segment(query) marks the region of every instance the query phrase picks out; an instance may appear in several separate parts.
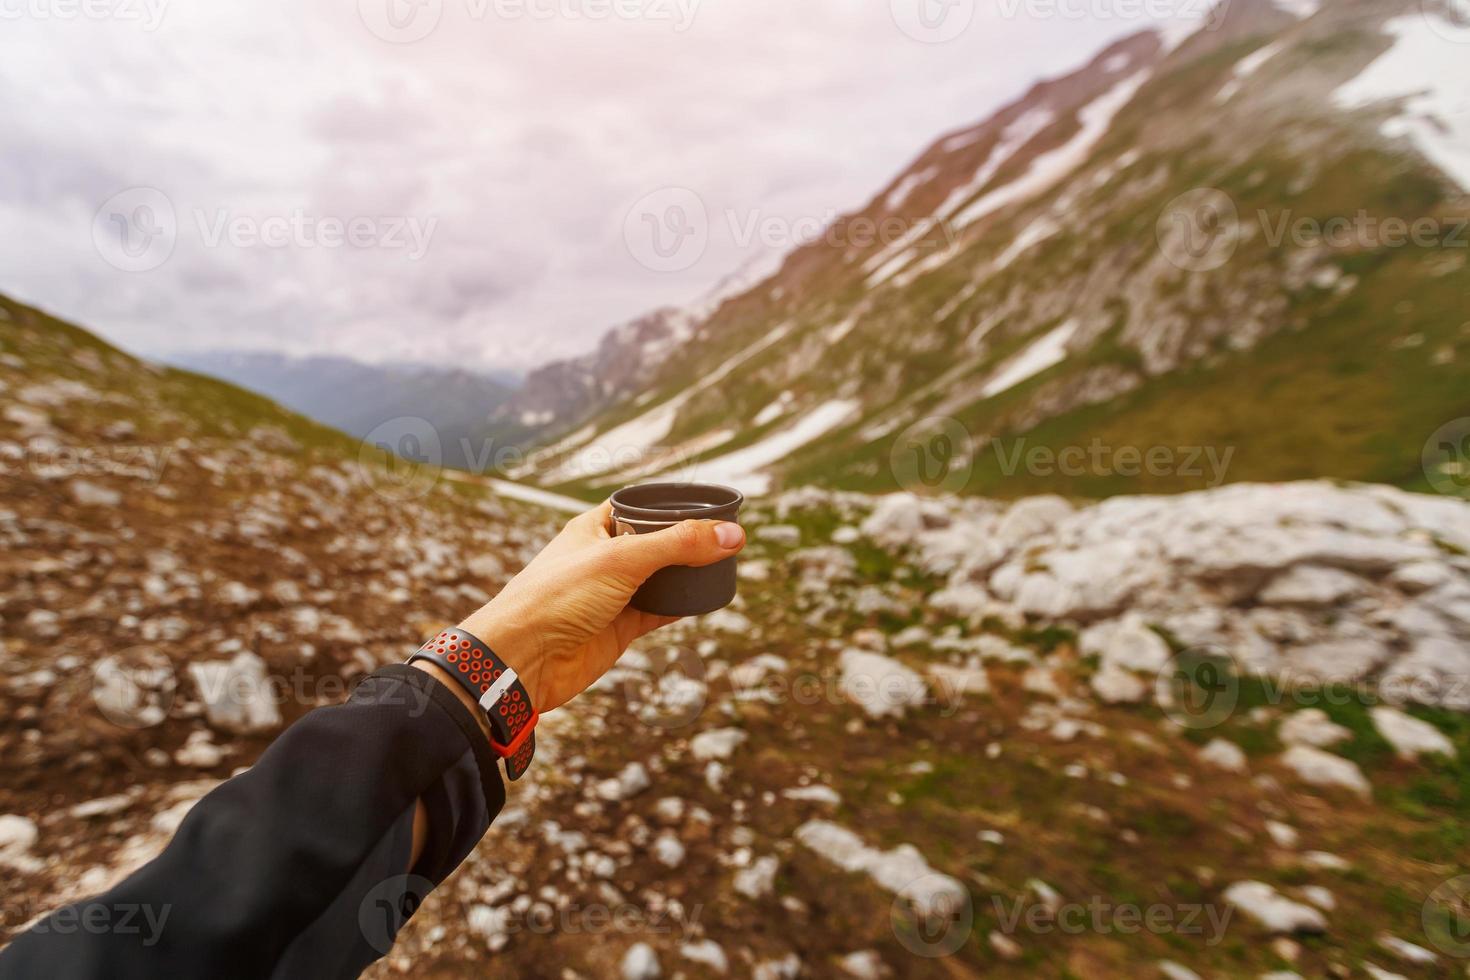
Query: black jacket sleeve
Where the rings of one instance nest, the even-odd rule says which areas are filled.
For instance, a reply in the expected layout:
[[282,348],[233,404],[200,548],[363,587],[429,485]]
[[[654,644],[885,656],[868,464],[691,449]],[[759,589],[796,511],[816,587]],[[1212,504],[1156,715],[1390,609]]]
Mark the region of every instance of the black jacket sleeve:
[[[0,953],[0,980],[119,978],[352,978],[389,950],[400,927],[427,894],[467,856],[504,805],[505,793],[495,757],[470,711],[439,682],[421,671],[395,665],[362,680],[346,704],[314,710],[281,734],[251,769],[217,787],[191,810],[162,854],[102,896],[52,912]],[[415,868],[408,869],[417,800],[425,800],[431,829],[424,853]]]

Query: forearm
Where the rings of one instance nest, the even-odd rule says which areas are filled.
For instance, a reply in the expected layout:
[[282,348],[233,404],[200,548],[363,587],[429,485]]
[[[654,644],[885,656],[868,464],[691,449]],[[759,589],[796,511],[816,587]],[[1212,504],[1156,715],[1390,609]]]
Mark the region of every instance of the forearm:
[[195,805],[162,855],[89,904],[166,910],[168,918],[152,946],[135,934],[66,935],[42,922],[0,955],[0,978],[45,976],[142,978],[160,976],[261,977],[282,975],[353,976],[382,953],[400,922],[383,921],[376,937],[361,924],[364,907],[380,918],[393,910],[378,891],[398,880],[426,890],[449,874],[473,847],[505,801],[496,759],[470,711],[448,686],[413,669],[387,668],[362,682],[346,704],[312,712],[285,732],[249,771],[223,784]]

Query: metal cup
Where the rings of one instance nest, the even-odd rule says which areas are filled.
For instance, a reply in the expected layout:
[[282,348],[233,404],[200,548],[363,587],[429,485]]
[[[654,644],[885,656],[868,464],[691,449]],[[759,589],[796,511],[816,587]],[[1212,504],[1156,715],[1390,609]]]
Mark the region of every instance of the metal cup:
[[[690,519],[737,522],[744,495],[732,488],[709,484],[681,483],[658,483],[626,487],[612,494],[612,535],[653,533]],[[736,595],[737,575],[736,557],[731,557],[705,567],[672,566],[655,572],[633,596],[631,606],[652,614],[670,616],[694,616],[714,611],[728,605]]]

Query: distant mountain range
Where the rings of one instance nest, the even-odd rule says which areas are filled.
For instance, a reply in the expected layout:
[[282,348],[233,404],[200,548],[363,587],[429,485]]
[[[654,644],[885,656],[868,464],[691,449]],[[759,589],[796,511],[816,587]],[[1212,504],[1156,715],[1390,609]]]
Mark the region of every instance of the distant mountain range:
[[[1426,0],[1232,0],[1192,37],[1148,30],[1113,44],[1073,74],[1040,83],[986,120],[940,137],[861,210],[838,219],[823,239],[792,252],[779,270],[700,316],[658,314],[612,333],[594,359],[546,367],[507,406],[534,405],[517,437],[544,447],[518,477],[585,493],[660,474],[724,480],[755,491],[805,482],[874,492],[914,484],[900,458],[925,445],[948,447],[946,489],[1011,497],[1049,491],[1085,496],[1198,489],[1213,482],[1330,476],[1422,487],[1426,439],[1446,422],[1470,415],[1470,271],[1465,244],[1470,135],[1470,26],[1452,5]],[[1167,450],[1180,466],[1032,465],[1033,453],[1092,452]],[[1441,232],[1408,244],[1388,238],[1389,222]],[[1211,450],[1217,467],[1182,465]],[[1347,236],[1314,234],[1349,223]],[[901,235],[862,234],[899,226]]]
[[513,395],[521,379],[510,373],[487,375],[463,370],[413,366],[372,365],[340,357],[291,357],[267,352],[183,352],[168,359],[177,365],[254,390],[306,416],[361,439],[392,420],[409,417],[427,419],[439,433],[445,466],[473,469],[476,458],[485,459],[484,442],[492,437],[490,416]]

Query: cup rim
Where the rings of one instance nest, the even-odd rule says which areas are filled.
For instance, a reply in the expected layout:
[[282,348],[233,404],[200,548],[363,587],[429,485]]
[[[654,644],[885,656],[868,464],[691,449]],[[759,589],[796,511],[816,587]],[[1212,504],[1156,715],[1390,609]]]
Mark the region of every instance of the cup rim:
[[[733,520],[744,501],[744,495],[734,488],[718,484],[661,482],[626,486],[613,493],[610,499],[614,516],[628,518],[647,523],[670,524],[689,519],[714,519]],[[643,506],[627,502],[627,498],[635,493],[656,495],[660,491],[674,491],[687,495],[691,490],[726,496],[727,499],[699,507],[676,509]]]

